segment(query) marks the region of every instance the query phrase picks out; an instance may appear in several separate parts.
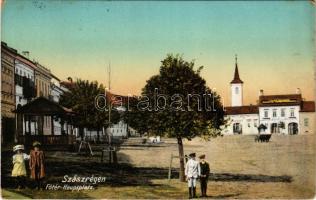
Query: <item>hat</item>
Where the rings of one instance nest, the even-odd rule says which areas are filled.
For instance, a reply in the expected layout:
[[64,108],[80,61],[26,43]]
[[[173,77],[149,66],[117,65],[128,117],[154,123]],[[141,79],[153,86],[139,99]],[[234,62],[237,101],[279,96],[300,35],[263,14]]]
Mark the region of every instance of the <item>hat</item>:
[[34,141],[33,143],[33,147],[36,147],[41,146],[41,143],[37,141]]
[[189,157],[196,157],[196,154],[195,153],[191,153],[190,152]]
[[13,150],[14,152],[18,150],[24,150],[24,145],[17,145],[13,147]]
[[201,159],[205,159],[205,154],[203,154],[198,157]]

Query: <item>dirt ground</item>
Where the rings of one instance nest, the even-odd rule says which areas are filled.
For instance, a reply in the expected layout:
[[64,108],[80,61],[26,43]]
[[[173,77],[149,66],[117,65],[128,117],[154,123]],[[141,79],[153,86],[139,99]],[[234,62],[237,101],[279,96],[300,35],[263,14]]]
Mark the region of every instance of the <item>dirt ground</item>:
[[[310,198],[314,196],[315,192],[315,139],[314,135],[280,136],[274,135],[269,143],[254,143],[254,136],[226,136],[214,139],[207,142],[200,139],[195,139],[192,141],[185,141],[185,153],[195,152],[198,154],[206,154],[207,160],[209,161],[212,174],[210,178],[209,187],[209,196],[224,195],[229,191],[233,198]],[[142,150],[121,149],[121,153],[128,155],[129,162],[132,162],[135,166],[158,167],[168,167],[170,160],[170,154],[177,155],[177,150],[176,141],[168,140],[166,141],[175,144],[168,147],[158,148],[148,148],[146,151]],[[178,160],[173,160],[173,167],[178,167]]]
[[[192,141],[184,141],[184,149],[186,154],[194,152],[198,155],[205,154],[210,164],[211,172],[208,193],[209,198],[240,198],[244,199],[263,198],[280,198],[284,199],[311,198],[315,195],[315,135],[282,136],[273,135],[269,143],[254,143],[254,136],[226,136],[206,141],[197,138]],[[2,183],[4,198],[10,198],[11,192],[31,198],[139,198],[188,198],[186,183],[182,183],[177,180],[178,174],[178,160],[174,159],[172,165],[172,180],[167,180],[171,154],[178,155],[176,139],[163,139],[164,143],[157,145],[143,145],[132,139],[122,145],[118,154],[119,165],[114,166],[100,162],[98,147],[94,147],[96,155],[92,157],[79,156],[75,153],[65,152],[47,152],[47,178],[46,183],[59,183],[64,175],[91,175],[108,177],[108,181],[97,186],[95,190],[90,190],[78,192],[64,191],[37,191],[30,188],[20,191],[13,188],[11,179],[9,175],[11,166],[5,159],[10,154],[2,151]]]

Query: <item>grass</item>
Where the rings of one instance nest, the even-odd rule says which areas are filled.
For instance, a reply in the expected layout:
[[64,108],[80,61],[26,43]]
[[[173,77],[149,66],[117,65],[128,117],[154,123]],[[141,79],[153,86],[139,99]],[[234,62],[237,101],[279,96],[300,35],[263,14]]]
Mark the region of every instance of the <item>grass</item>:
[[[300,136],[273,136],[270,143],[255,143],[251,136],[229,136],[215,139],[209,142],[202,141],[198,139],[191,141],[184,141],[185,153],[194,152],[198,154],[205,154],[210,163],[211,171],[208,194],[210,198],[277,198],[281,199],[300,198],[312,198],[315,194],[315,135],[302,135]],[[31,198],[62,199],[87,198],[152,199],[166,198],[171,199],[182,199],[188,197],[187,184],[177,181],[178,173],[178,160],[173,160],[172,180],[167,180],[169,162],[171,154],[177,155],[177,146],[175,140],[169,139],[162,145],[149,146],[135,145],[122,146],[118,153],[119,165],[111,165],[100,162],[100,153],[95,150],[95,155],[91,157],[69,152],[53,151],[46,151],[47,176],[44,184],[61,184],[64,175],[92,176],[90,175],[107,177],[107,181],[96,185],[95,190],[71,191],[56,190],[58,191],[46,190],[40,191],[33,189],[33,183],[28,181],[28,189],[18,191],[14,186],[14,180],[9,176],[12,168],[11,161],[12,151],[2,150],[2,197],[8,199]],[[200,194],[198,185],[197,193]],[[100,148],[94,145],[94,149]]]

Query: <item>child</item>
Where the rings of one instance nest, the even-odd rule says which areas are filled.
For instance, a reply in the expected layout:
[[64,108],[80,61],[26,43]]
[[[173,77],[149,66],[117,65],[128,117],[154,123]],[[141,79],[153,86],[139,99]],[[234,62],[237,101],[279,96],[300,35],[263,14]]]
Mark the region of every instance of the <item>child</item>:
[[35,180],[37,185],[37,189],[41,189],[41,183],[42,181],[45,176],[44,156],[44,154],[42,150],[40,150],[40,145],[42,145],[38,142],[36,140],[33,144],[34,149],[30,151],[30,158],[29,165],[31,172],[31,178]]
[[205,160],[205,156],[204,154],[200,156],[199,155],[200,160],[200,164],[201,174],[200,178],[201,190],[202,196],[200,197],[207,197],[207,184],[210,171],[209,163]]
[[200,175],[200,167],[199,162],[195,160],[196,154],[194,153],[192,153],[188,155],[190,158],[186,164],[185,170],[185,174],[187,178],[188,183],[189,195],[189,199],[194,198],[196,198],[196,181],[197,179]]
[[15,155],[13,155],[13,164],[12,177],[15,177],[17,182],[17,185],[18,189],[26,187],[25,186],[25,178],[27,174],[26,171],[25,164],[25,160],[27,160],[31,157],[23,152],[24,149],[24,145],[17,145],[13,147],[13,151],[15,152]]

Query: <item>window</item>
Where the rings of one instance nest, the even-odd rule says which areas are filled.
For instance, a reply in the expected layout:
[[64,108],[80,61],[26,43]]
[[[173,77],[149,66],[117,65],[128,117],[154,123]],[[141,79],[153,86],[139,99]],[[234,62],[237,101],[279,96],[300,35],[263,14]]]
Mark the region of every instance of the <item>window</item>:
[[257,121],[259,120],[254,120],[254,127],[257,127]]
[[309,126],[309,119],[308,118],[304,118],[304,126],[307,127]]
[[281,111],[281,117],[285,117],[285,108],[282,108]]
[[294,109],[292,108],[290,112],[290,117],[295,117],[294,113]]
[[264,118],[268,118],[268,110],[264,110]]
[[235,93],[238,94],[239,94],[239,88],[237,86],[235,89]]
[[273,111],[273,117],[277,117],[277,110],[275,108]]

